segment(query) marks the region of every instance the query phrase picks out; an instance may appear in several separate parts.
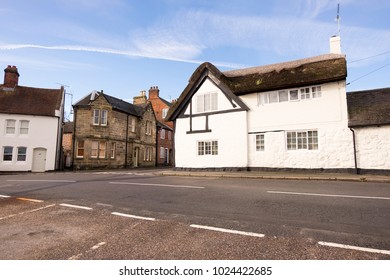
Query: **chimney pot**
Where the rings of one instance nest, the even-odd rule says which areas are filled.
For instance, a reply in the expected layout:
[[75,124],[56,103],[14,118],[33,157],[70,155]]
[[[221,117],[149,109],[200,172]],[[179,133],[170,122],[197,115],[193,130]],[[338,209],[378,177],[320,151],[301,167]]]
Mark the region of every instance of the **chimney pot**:
[[8,65],[6,69],[4,69],[5,74],[4,75],[4,82],[3,86],[9,88],[15,88],[18,84],[19,74],[16,66],[14,66]]

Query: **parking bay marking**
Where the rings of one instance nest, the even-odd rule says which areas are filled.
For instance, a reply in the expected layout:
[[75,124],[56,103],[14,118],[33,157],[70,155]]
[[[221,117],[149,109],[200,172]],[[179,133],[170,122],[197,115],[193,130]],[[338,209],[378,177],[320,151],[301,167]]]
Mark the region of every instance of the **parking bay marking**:
[[198,186],[194,186],[176,185],[161,184],[145,183],[140,183],[122,182],[109,182],[110,184],[125,185],[131,185],[148,186],[159,186],[163,187],[180,188],[185,188],[200,189],[204,189],[205,187]]
[[81,209],[86,210],[92,210],[94,209],[89,207],[76,205],[70,204],[60,204],[60,206],[68,207],[73,208]]
[[113,215],[125,217],[137,219],[144,220],[154,221],[156,220],[155,218],[145,217],[133,215],[127,214],[116,212],[112,212],[111,214]]
[[306,193],[292,192],[274,191],[267,191],[267,193],[280,194],[296,195],[313,196],[335,197],[348,198],[370,199],[386,200],[390,200],[390,197],[380,197],[362,196],[344,195],[327,194],[315,193]]
[[220,228],[215,227],[192,224],[191,223],[190,227],[201,229],[204,229],[213,231],[217,231],[227,233],[237,234],[241,235],[257,237],[262,237],[266,236],[264,234],[249,232],[235,230]]
[[390,251],[388,250],[383,250],[370,248],[354,246],[341,244],[328,242],[320,241],[319,240],[318,244],[324,246],[333,247],[338,248],[355,250],[373,253],[383,254],[390,255]]
[[22,179],[18,180],[14,179],[15,180],[6,180],[9,182],[55,182],[62,183],[60,182],[69,183],[74,183],[78,181],[72,180],[20,180]]
[[57,204],[53,204],[49,205],[42,207],[34,209],[28,211],[22,212],[15,214],[9,215],[4,217],[0,217],[0,221],[1,220],[13,217],[20,215],[26,214],[27,213],[31,213],[45,209],[55,206]]

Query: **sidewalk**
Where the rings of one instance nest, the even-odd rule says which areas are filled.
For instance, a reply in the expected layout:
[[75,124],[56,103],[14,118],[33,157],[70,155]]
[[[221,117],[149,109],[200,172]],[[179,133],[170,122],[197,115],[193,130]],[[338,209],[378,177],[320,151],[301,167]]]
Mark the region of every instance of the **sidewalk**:
[[261,179],[271,179],[294,180],[319,180],[342,181],[365,182],[379,182],[390,183],[390,176],[380,175],[374,175],[366,174],[362,175],[345,173],[311,173],[285,172],[253,171],[227,172],[229,171],[189,171],[166,170],[155,173],[163,176],[178,176],[201,177],[230,178],[238,178]]

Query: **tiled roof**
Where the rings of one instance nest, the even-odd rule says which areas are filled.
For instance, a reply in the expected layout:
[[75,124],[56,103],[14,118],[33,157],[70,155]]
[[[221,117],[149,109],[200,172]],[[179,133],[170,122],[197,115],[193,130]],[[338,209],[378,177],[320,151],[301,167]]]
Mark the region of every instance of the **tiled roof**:
[[347,97],[349,124],[350,127],[365,126],[386,125],[390,125],[390,88],[383,88],[381,89],[375,89],[362,91],[348,92]]
[[29,87],[17,86],[14,88],[6,88],[0,85],[0,113],[13,114],[19,114],[41,116],[56,116],[54,111],[60,110],[63,93],[63,89],[46,89]]

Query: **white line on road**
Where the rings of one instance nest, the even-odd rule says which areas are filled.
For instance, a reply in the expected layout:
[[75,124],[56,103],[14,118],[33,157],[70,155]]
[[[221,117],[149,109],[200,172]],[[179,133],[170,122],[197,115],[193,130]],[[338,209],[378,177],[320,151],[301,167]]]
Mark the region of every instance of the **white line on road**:
[[70,180],[8,180],[6,181],[13,182],[58,182],[62,183],[60,182],[64,182],[67,183],[65,182],[73,183],[78,181]]
[[176,185],[159,184],[145,183],[139,183],[121,182],[109,182],[110,184],[127,185],[131,185],[148,186],[159,186],[163,187],[180,188],[188,188],[199,189],[203,189],[206,187],[194,186]]
[[41,203],[44,201],[42,200],[32,199],[28,198],[18,197],[15,199],[23,201],[36,202]]
[[51,207],[55,206],[55,204],[50,204],[52,205],[49,205],[42,207],[27,211],[18,213],[16,214],[9,215],[4,217],[1,217],[0,220],[1,220],[13,217],[18,215],[22,215],[27,213],[31,213],[45,209]]
[[0,195],[0,198],[10,198],[10,196],[4,195]]
[[355,250],[373,253],[383,254],[390,255],[390,251],[386,250],[375,249],[363,247],[354,246],[341,244],[328,242],[320,241],[319,240],[318,244],[324,246],[334,247],[338,248]]
[[268,193],[281,194],[297,195],[314,196],[334,197],[349,198],[371,199],[386,200],[390,200],[390,197],[380,197],[362,196],[343,195],[328,194],[312,193],[305,193],[291,192],[273,191],[267,191]]
[[[95,250],[96,250],[102,246],[106,244],[106,242],[101,242],[95,245],[85,252],[85,253],[89,253]],[[73,256],[67,259],[70,260],[76,260],[82,257],[83,255],[83,253],[79,253],[79,254]]]
[[76,205],[69,204],[60,204],[60,206],[75,208],[80,209],[89,210],[91,210],[94,209],[89,207]]
[[116,212],[112,212],[111,214],[119,216],[131,218],[145,220],[153,221],[157,220],[155,218],[145,217],[133,215],[127,214]]
[[259,237],[263,237],[266,235],[257,233],[250,232],[240,231],[228,229],[213,227],[200,225],[192,224],[191,223],[190,227],[209,230],[222,232],[227,233],[238,234],[248,236]]

